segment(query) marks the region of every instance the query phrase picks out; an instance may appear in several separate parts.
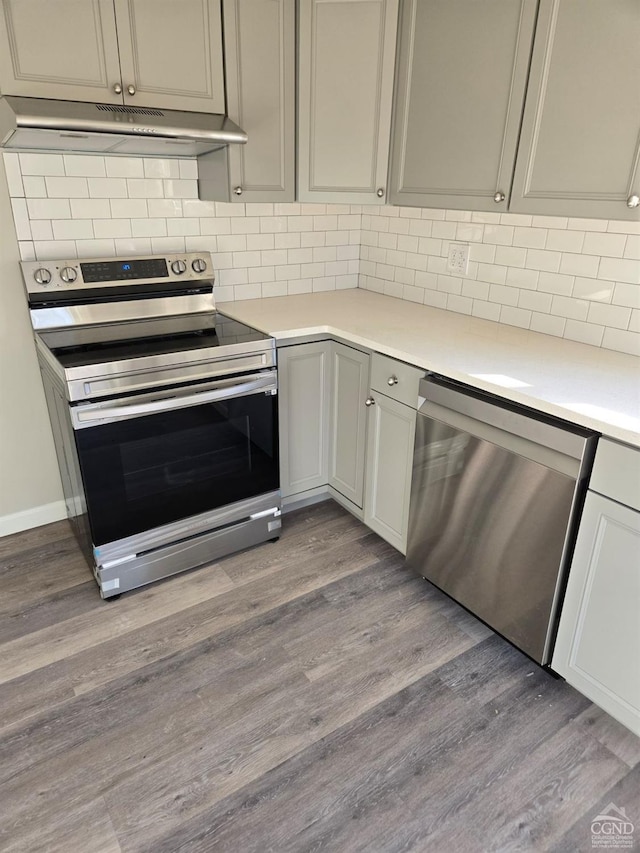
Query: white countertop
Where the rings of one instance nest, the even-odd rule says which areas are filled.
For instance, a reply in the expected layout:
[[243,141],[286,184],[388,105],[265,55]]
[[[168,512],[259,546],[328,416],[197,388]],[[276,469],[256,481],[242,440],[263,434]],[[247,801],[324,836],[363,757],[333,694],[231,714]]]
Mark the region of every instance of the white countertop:
[[270,334],[278,341],[314,335],[336,336],[344,340],[385,354],[595,430],[615,439],[640,447],[640,358],[455,313],[420,305],[359,289],[222,303],[216,305],[221,312]]

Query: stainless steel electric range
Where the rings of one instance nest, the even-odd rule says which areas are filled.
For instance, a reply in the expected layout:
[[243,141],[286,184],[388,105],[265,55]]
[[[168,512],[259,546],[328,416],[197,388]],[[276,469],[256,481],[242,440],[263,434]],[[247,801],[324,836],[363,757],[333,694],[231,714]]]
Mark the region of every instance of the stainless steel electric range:
[[278,536],[281,524],[278,454],[276,343],[269,336],[216,312],[213,294],[214,274],[210,255],[202,253],[124,259],[95,259],[21,263],[69,518],[91,566],[104,599]]

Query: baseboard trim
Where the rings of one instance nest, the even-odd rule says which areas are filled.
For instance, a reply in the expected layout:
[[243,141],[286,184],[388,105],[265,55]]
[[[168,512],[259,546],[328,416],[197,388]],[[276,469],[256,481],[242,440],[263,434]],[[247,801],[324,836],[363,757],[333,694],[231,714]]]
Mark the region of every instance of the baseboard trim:
[[0,537],[19,532],[61,520],[67,518],[66,505],[63,499],[54,502],[0,517]]

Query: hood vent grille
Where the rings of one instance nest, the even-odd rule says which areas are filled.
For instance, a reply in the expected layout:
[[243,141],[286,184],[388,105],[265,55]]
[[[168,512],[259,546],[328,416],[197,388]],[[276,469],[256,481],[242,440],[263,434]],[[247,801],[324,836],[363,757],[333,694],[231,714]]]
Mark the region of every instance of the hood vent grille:
[[113,113],[118,113],[132,115],[142,115],[164,117],[165,114],[161,111],[156,109],[142,107],[130,108],[125,106],[102,104],[96,104],[96,109]]

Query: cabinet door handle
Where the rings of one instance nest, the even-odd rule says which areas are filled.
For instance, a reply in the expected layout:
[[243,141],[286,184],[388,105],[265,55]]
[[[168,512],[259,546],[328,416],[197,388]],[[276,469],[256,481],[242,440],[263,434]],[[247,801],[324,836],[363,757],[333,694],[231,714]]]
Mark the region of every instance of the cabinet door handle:
[[640,205],[640,197],[636,194],[631,194],[628,199],[626,203],[628,208],[633,209]]
[[131,84],[127,86],[127,91],[130,96],[131,96],[135,95],[136,91],[135,86]]
[[122,86],[120,83],[116,83],[113,87],[114,93],[118,95],[122,94]]
[[398,380],[397,376],[393,375],[392,374],[387,381],[388,386],[393,386],[397,385],[399,380]]
[[370,407],[376,404],[374,398],[370,397],[368,397],[365,401],[365,406]]
[[383,188],[378,188],[376,192],[376,195],[380,198],[384,197],[385,192]]
[[235,194],[239,196],[242,195],[243,191],[243,190],[242,186],[236,186],[233,191],[234,193]]
[[494,202],[499,203],[503,202],[505,199],[505,195],[502,191],[497,191],[494,195],[493,200],[494,198]]

